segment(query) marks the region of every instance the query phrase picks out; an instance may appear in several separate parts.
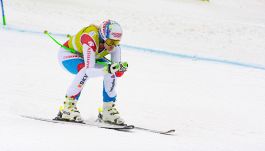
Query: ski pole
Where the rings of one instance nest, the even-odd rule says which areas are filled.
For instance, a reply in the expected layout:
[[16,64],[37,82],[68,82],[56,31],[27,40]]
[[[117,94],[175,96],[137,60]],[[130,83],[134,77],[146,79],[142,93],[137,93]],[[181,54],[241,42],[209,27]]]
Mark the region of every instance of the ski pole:
[[105,66],[109,64],[106,62],[96,61],[97,64]]
[[2,17],[3,25],[5,26],[6,25],[6,21],[5,17],[4,8],[3,0],[0,0],[1,2],[2,13]]
[[44,32],[44,34],[45,34],[51,38],[55,43],[67,50],[71,52],[71,53],[75,53],[81,55],[82,57],[82,54],[81,54],[75,50],[67,47],[58,42],[55,38],[50,35],[46,29]]
[[[45,30],[44,33],[45,34],[51,38],[55,43],[67,50],[71,52],[72,53],[79,54],[77,55],[84,56],[82,54],[73,49],[67,47],[63,45],[59,42],[53,37],[49,34],[47,30]],[[97,64],[105,66],[109,64],[106,62],[102,62],[97,60],[96,62]],[[104,59],[107,59],[110,63],[111,61],[106,58]],[[69,37],[69,35],[66,36]]]

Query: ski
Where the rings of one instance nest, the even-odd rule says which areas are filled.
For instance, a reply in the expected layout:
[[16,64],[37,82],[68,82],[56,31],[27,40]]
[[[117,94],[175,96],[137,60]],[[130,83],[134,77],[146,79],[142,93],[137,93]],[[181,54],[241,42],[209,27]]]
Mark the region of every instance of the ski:
[[135,126],[134,129],[138,130],[145,131],[153,133],[161,134],[166,135],[173,135],[175,133],[175,129],[165,130],[158,130],[146,128]]
[[62,120],[52,119],[37,117],[31,116],[21,115],[21,117],[27,118],[29,119],[36,120],[40,121],[53,123],[66,124],[70,124],[83,125],[92,126],[100,128],[109,129],[124,131],[128,131],[134,128],[134,126],[132,125],[118,125],[103,123],[95,122],[91,121],[77,122],[68,121]]
[[62,120],[51,119],[39,117],[29,116],[25,115],[21,115],[21,117],[30,119],[35,120],[46,122],[54,123],[65,124],[73,124],[87,126],[91,126],[100,128],[116,130],[120,131],[133,132],[131,131],[132,129],[136,130],[149,132],[159,134],[168,135],[172,135],[176,132],[175,131],[174,129],[166,130],[158,130],[146,128],[136,126],[132,125],[117,125],[106,123],[100,122],[100,120],[93,121],[75,122],[68,121]]
[[[175,131],[175,129],[165,130],[167,131],[159,130],[151,129],[142,127],[134,126],[134,129],[137,130],[149,132],[158,134],[169,135],[173,135]],[[103,113],[99,112],[97,121],[102,122],[103,121],[102,118],[102,114]]]

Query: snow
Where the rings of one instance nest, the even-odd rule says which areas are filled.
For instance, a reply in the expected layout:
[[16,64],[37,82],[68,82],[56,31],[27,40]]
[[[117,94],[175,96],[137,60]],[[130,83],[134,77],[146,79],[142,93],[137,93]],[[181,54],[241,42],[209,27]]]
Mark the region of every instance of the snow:
[[[74,0],[48,0],[44,1],[22,0],[5,1],[5,6],[8,28],[24,29],[29,32],[20,32],[0,27],[0,43],[1,47],[0,66],[1,71],[0,102],[0,151],[33,151],[62,150],[67,151],[104,150],[117,151],[121,150],[132,151],[141,150],[145,151],[154,150],[171,151],[175,150],[188,151],[258,151],[265,150],[265,74],[265,70],[219,63],[181,58],[136,50],[126,47],[125,45],[139,46],[144,48],[157,49],[169,52],[232,60],[249,64],[254,64],[265,66],[265,0],[228,0],[204,2],[197,0],[106,0],[96,1]],[[82,27],[92,23],[98,23],[107,17],[116,20],[123,26],[125,35],[122,42],[123,60],[129,61],[129,70],[118,82],[118,109],[127,122],[140,126],[155,129],[176,129],[175,135],[167,136],[138,131],[128,133],[85,126],[54,124],[22,118],[20,115],[27,115],[52,118],[57,114],[59,107],[63,101],[65,92],[73,77],[62,69],[57,62],[57,56],[58,46],[44,35],[32,32],[48,30],[54,33],[73,34]],[[102,78],[95,78],[88,81],[78,104],[79,109],[86,120],[95,120],[97,116],[97,108],[101,105]],[[55,36],[61,42],[66,41],[67,37]]]

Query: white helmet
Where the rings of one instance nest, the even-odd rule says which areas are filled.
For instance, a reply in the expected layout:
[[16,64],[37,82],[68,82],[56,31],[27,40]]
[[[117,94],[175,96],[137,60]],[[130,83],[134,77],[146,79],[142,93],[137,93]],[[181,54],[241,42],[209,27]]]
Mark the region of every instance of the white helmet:
[[105,41],[106,39],[121,40],[122,36],[122,29],[120,25],[115,21],[111,20],[107,20],[102,23],[101,24],[99,28],[99,32],[102,39]]

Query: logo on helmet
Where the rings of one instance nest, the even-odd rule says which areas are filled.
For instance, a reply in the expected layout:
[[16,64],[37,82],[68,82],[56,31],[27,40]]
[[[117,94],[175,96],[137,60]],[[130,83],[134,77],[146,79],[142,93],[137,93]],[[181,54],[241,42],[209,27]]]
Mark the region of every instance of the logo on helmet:
[[111,33],[112,36],[116,38],[119,38],[120,39],[122,35],[122,33]]

